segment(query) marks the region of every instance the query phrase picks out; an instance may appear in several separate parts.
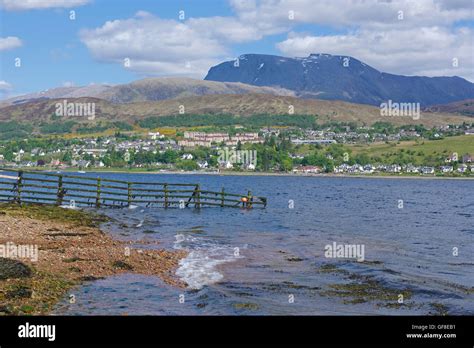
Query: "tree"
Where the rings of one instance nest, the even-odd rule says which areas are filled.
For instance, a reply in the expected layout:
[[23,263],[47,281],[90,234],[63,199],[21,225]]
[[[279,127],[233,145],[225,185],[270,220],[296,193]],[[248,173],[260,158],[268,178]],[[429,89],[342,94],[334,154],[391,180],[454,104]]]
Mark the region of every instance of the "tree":
[[177,161],[178,155],[175,151],[170,150],[166,150],[160,157],[161,157],[161,161],[165,163],[174,163]]
[[370,164],[370,158],[366,153],[362,153],[354,156],[354,162],[360,165],[365,165]]
[[195,161],[193,160],[182,160],[177,163],[177,168],[189,171],[196,170],[199,168],[199,167]]
[[293,166],[293,162],[291,158],[289,156],[285,155],[280,158],[280,170],[287,172],[292,170]]
[[70,164],[72,160],[72,155],[70,151],[68,151],[64,153],[61,159],[62,162]]

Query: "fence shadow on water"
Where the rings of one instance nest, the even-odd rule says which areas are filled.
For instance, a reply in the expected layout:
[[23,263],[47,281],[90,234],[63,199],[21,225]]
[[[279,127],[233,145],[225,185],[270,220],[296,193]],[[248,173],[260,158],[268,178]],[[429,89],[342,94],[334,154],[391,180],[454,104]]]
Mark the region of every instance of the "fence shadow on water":
[[[236,207],[250,208],[257,207],[266,208],[267,201],[265,197],[253,196],[250,191],[243,195],[226,192],[223,187],[221,191],[213,191],[203,190],[199,184],[146,182],[131,182],[118,180],[63,174],[57,174],[39,171],[15,171],[8,169],[0,169],[0,202],[53,204],[58,206],[67,205],[118,208],[136,205],[144,205],[148,207],[162,207],[166,208],[175,207],[183,208],[188,207],[200,208],[205,207]],[[2,173],[2,170],[9,173],[14,172],[14,175]]]

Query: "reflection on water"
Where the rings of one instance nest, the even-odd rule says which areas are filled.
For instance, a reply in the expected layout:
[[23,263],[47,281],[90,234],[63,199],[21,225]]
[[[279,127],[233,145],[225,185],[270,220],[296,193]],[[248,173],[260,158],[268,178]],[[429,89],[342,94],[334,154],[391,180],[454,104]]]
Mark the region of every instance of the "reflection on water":
[[[137,208],[105,211],[117,221],[103,227],[118,238],[128,240],[159,240],[162,247],[189,250],[189,256],[181,262],[176,274],[190,285],[188,289],[178,289],[167,286],[157,278],[134,275],[122,275],[89,283],[76,290],[76,304],[59,304],[56,312],[63,314],[289,314],[441,314],[444,310],[451,314],[474,314],[474,230],[472,217],[474,213],[474,181],[452,180],[374,179],[343,178],[239,176],[163,175],[133,174],[132,181],[198,182],[207,189],[218,190],[223,186],[229,191],[246,192],[250,189],[255,194],[268,197],[269,204],[266,209],[245,210],[220,208],[188,209]],[[324,256],[324,247],[331,243],[364,245],[365,263],[344,259],[329,259]],[[100,174],[115,179],[123,179],[127,174]],[[397,305],[398,293],[406,294],[404,305]],[[403,200],[403,208],[399,208],[399,200]]]

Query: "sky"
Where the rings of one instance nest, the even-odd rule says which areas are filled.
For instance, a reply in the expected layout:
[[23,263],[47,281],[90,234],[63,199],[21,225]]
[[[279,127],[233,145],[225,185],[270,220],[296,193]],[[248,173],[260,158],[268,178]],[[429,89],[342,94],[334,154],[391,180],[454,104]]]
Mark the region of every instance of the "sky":
[[0,0],[0,99],[62,86],[80,86],[94,84],[118,84],[153,76],[177,76],[203,79],[211,66],[247,53],[257,53],[279,55],[290,57],[303,57],[313,53],[327,53],[354,57],[381,71],[406,75],[439,76],[459,76],[474,82],[474,0]]

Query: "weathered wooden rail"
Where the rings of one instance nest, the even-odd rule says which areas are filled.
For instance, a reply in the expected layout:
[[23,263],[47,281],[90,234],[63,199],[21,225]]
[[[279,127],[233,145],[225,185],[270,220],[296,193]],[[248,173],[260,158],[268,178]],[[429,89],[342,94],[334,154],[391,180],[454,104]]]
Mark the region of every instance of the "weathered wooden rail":
[[97,208],[108,207],[116,208],[142,205],[146,206],[178,207],[183,208],[191,206],[198,208],[207,206],[222,207],[241,207],[245,208],[266,207],[267,201],[265,197],[253,196],[250,191],[244,195],[229,193],[224,190],[218,191],[201,190],[200,184],[145,182],[130,182],[105,178],[51,173],[39,171],[13,171],[9,169],[0,169],[0,202],[29,203],[35,203],[76,206],[92,206]]

